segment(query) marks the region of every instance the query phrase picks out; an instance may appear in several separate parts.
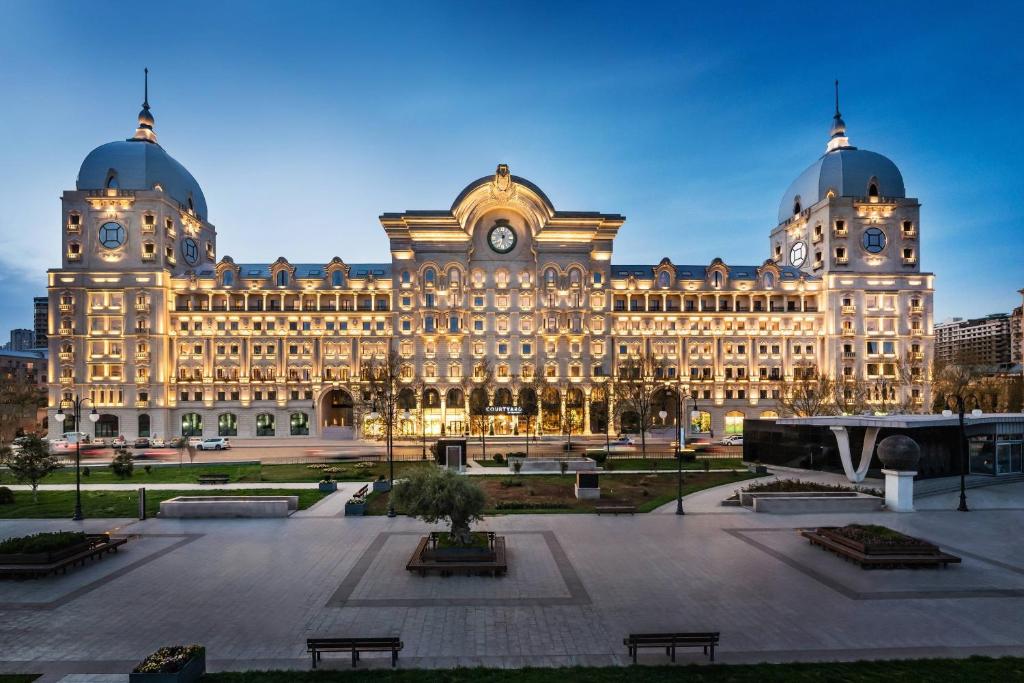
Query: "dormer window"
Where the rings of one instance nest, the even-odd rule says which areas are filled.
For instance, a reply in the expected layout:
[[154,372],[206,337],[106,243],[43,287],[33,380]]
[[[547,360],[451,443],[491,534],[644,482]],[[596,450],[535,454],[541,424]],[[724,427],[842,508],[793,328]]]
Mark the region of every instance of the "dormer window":
[[793,210],[793,214],[795,215],[800,213],[802,209],[801,204],[800,197],[798,196],[794,199]]
[[332,286],[337,287],[341,287],[343,284],[343,274],[341,270],[335,270],[332,274]]
[[117,175],[115,171],[112,170],[108,172],[108,176],[105,185],[106,189],[115,189],[120,188],[117,179]]
[[712,276],[712,284],[715,289],[721,289],[723,282],[723,277],[721,272],[716,270]]
[[225,287],[229,287],[233,285],[234,279],[234,275],[232,271],[228,270],[223,273],[222,280],[222,285]]
[[874,198],[879,198],[879,191],[877,183],[873,182],[869,184],[868,192],[868,196]]
[[288,274],[286,270],[282,270],[277,273],[276,282],[278,286],[288,286]]
[[667,271],[663,271],[659,274],[658,281],[658,287],[664,289],[669,287],[670,280],[669,275]]
[[775,284],[774,274],[769,272],[764,274],[763,281],[763,285],[765,289],[773,289]]

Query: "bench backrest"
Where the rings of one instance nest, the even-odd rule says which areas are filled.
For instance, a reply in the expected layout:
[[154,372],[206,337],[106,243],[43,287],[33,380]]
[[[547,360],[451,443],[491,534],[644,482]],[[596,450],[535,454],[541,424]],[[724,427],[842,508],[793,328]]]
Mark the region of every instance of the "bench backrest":
[[353,497],[358,498],[363,497],[367,495],[369,489],[369,485],[365,485],[355,493]]
[[362,646],[383,646],[387,647],[400,645],[400,639],[397,637],[376,637],[372,638],[315,638],[307,639],[307,647],[339,647]]
[[690,641],[717,641],[720,636],[719,632],[691,632],[689,633],[658,633],[630,634],[627,639],[635,642]]

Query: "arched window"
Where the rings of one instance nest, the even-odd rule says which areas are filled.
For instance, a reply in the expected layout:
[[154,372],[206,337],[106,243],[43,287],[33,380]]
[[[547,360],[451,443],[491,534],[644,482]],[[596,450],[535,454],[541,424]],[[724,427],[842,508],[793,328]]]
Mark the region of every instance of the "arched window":
[[140,414],[138,417],[138,437],[150,437],[150,416],[147,414]]
[[428,285],[434,285],[437,277],[435,269],[432,267],[428,267],[424,272],[424,282]]
[[181,436],[186,437],[202,437],[203,431],[202,416],[196,413],[185,413],[181,419]]
[[670,283],[670,277],[668,271],[663,271],[659,273],[658,280],[658,287],[663,288],[668,288]]
[[744,416],[742,412],[738,411],[730,411],[725,416],[725,430],[727,435],[737,434],[742,435],[743,433],[743,424]]
[[303,412],[295,412],[290,415],[290,435],[294,436],[299,435],[309,435],[309,418],[307,413]]
[[237,418],[235,414],[231,413],[223,413],[218,416],[218,436],[224,437],[237,436]]
[[760,415],[760,419],[776,419],[780,416],[776,411],[772,410],[764,410]]
[[448,277],[449,287],[456,288],[460,286],[461,278],[460,271],[456,268],[451,268],[448,272]]
[[580,287],[582,280],[582,272],[578,269],[574,268],[569,271],[569,275],[570,285],[573,287]]
[[871,182],[868,189],[868,196],[876,198],[879,196],[879,191],[877,183]]
[[265,436],[274,436],[276,429],[276,421],[274,415],[266,413],[257,415],[257,425],[256,436],[260,437]]
[[286,270],[281,270],[277,273],[276,280],[278,286],[288,286],[288,274]]
[[552,267],[550,267],[545,270],[544,276],[546,286],[555,286],[557,279],[557,271]]
[[226,287],[232,286],[234,279],[234,275],[232,271],[228,270],[223,273],[222,280],[222,285]]
[[763,280],[764,288],[767,289],[773,289],[775,284],[774,274],[769,272],[764,274]]
[[409,284],[411,280],[411,276],[410,271],[404,270],[401,273],[401,284]]
[[793,214],[799,214],[802,208],[800,198],[799,196],[794,199],[793,210]]

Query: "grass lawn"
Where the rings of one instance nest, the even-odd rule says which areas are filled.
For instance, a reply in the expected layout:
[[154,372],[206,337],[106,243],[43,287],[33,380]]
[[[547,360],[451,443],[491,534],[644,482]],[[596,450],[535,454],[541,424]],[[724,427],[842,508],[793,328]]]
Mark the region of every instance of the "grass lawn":
[[331,681],[360,682],[385,681],[392,683],[561,683],[574,680],[592,683],[617,683],[625,681],[639,683],[705,683],[875,683],[882,681],[958,680],[963,681],[1024,681],[1024,658],[1005,657],[996,659],[973,657],[968,659],[930,659],[912,660],[744,665],[697,665],[582,668],[413,670],[248,672],[207,674],[201,679],[205,683],[325,683]]
[[[198,483],[198,476],[202,474],[227,474],[230,482],[261,482],[282,483],[317,482],[325,476],[322,469],[313,469],[304,464],[258,465],[254,464],[224,465],[184,464],[180,467],[176,465],[153,465],[148,473],[144,463],[136,462],[132,477],[120,480],[107,467],[89,466],[89,475],[82,477],[82,484],[126,483],[141,486],[151,483]],[[387,475],[387,463],[366,463],[346,462],[329,465],[337,471],[330,473],[333,479],[341,481],[371,481],[381,474]],[[75,468],[64,468],[53,473],[43,480],[42,484],[73,484],[75,480]],[[401,461],[395,463],[396,476],[409,469],[423,466],[422,462],[409,462]],[[1,469],[0,474],[0,485],[18,484],[7,469]]]
[[[561,512],[578,513],[592,513],[596,504],[631,504],[636,506],[638,512],[648,512],[675,499],[677,494],[677,480],[674,474],[613,474],[601,478],[601,501],[577,500],[574,494],[575,475],[485,475],[471,477],[472,481],[482,486],[487,497],[486,514]],[[685,475],[683,490],[684,495],[722,484],[737,482],[755,476],[745,471],[734,473],[689,473]],[[367,515],[386,514],[389,493],[375,493],[368,496]]]
[[[14,504],[0,505],[0,519],[27,518],[70,518],[74,508],[75,491],[40,490],[38,494],[38,503],[33,503],[31,491],[16,491]],[[96,491],[82,490],[83,515],[87,518],[137,517],[138,494],[134,491]],[[258,490],[210,490],[198,491],[152,490],[147,491],[147,515],[154,516],[158,511],[160,501],[182,495],[299,495],[299,509],[306,509],[326,495],[315,489],[299,490],[266,489]]]
[[31,683],[41,676],[37,674],[0,674],[0,683]]
[[475,462],[481,466],[486,467],[507,467],[508,465],[507,461],[503,460],[501,462],[497,462],[491,459],[483,459],[475,458]]
[[[677,470],[678,464],[675,458],[611,458],[606,461],[604,469],[619,470]],[[683,462],[683,471],[703,471],[707,462],[710,469],[747,469],[740,458],[725,458],[703,459],[698,458],[695,462]],[[611,469],[607,466],[611,463]]]

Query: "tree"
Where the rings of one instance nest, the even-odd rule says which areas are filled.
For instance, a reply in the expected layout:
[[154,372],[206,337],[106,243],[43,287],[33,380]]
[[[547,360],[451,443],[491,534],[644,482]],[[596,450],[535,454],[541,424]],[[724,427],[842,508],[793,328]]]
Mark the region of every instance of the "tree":
[[656,357],[646,347],[637,353],[632,354],[620,360],[614,385],[617,406],[620,415],[626,412],[633,412],[638,419],[643,457],[646,457],[646,433],[652,422],[658,393],[665,385],[665,364],[663,360]]
[[976,401],[977,382],[979,375],[978,366],[962,363],[953,363],[943,366],[935,379],[935,392],[941,394],[946,405],[957,410],[959,426],[958,453],[960,480],[960,499],[958,510],[967,512],[965,476],[967,471],[964,419],[968,404]]
[[29,381],[28,377],[22,372],[11,372],[9,373],[0,373],[0,443],[6,443],[12,440],[19,430],[28,426],[35,424],[35,410],[45,402],[45,394],[37,385]]
[[40,482],[52,472],[60,468],[58,460],[50,454],[49,445],[45,440],[37,436],[26,436],[18,450],[13,450],[9,447],[5,447],[0,455],[0,462],[7,467],[18,482],[30,484],[32,488],[33,502],[38,502],[37,495],[37,488]]
[[859,378],[851,376],[845,376],[840,380],[834,382],[834,403],[839,414],[850,415],[860,415],[869,409],[869,387]]
[[134,466],[131,455],[128,451],[120,451],[114,457],[111,463],[110,469],[118,478],[123,479],[131,477],[133,473]]
[[183,460],[183,456],[187,455],[190,464],[194,464],[194,461],[197,454],[197,448],[189,442],[189,440],[185,437],[180,437],[170,442],[170,446],[177,451],[179,458],[179,468],[181,465]]
[[[910,414],[923,412],[923,396],[914,397],[913,390],[916,384],[922,390],[923,372],[922,363],[913,359],[909,352],[905,358],[897,359],[891,366],[891,371],[875,379],[868,387],[869,400],[874,409],[887,414]],[[921,402],[916,402],[914,398],[919,398]]]
[[[362,375],[367,391],[363,394],[364,402],[368,403],[372,413],[376,413],[384,426],[387,456],[390,470],[389,479],[393,486],[394,476],[393,453],[393,436],[399,412],[399,398],[402,387],[402,371],[401,360],[396,346],[393,342],[388,344],[384,357],[372,356],[363,364]],[[389,516],[394,516],[393,503],[389,508]]]
[[490,420],[487,411],[489,403],[489,391],[493,384],[494,373],[491,361],[486,357],[479,360],[474,367],[472,379],[467,386],[472,387],[469,396],[469,415],[471,427],[475,425],[479,432],[482,449],[482,457],[486,460],[486,434]]
[[819,371],[816,365],[802,365],[794,368],[793,380],[785,383],[778,402],[781,410],[786,416],[803,417],[836,414],[836,381],[829,376]]
[[529,445],[531,434],[531,424],[536,418],[538,414],[539,402],[539,393],[541,390],[541,385],[535,374],[528,377],[523,377],[520,383],[517,400],[522,411],[522,417],[525,418],[525,449],[526,457],[529,457]]
[[[565,397],[565,410],[561,413],[562,432],[567,435],[566,451],[571,451],[571,441],[573,432],[582,432],[584,421],[582,411],[586,409],[585,398],[581,389],[575,384],[566,379],[562,383],[561,395]],[[578,399],[572,398],[575,394]]]
[[392,493],[392,501],[407,514],[431,524],[447,519],[450,523],[450,533],[453,543],[463,546],[472,545],[470,523],[482,520],[486,499],[482,489],[467,477],[461,476],[448,469],[428,467],[415,470],[407,479],[396,486]]

